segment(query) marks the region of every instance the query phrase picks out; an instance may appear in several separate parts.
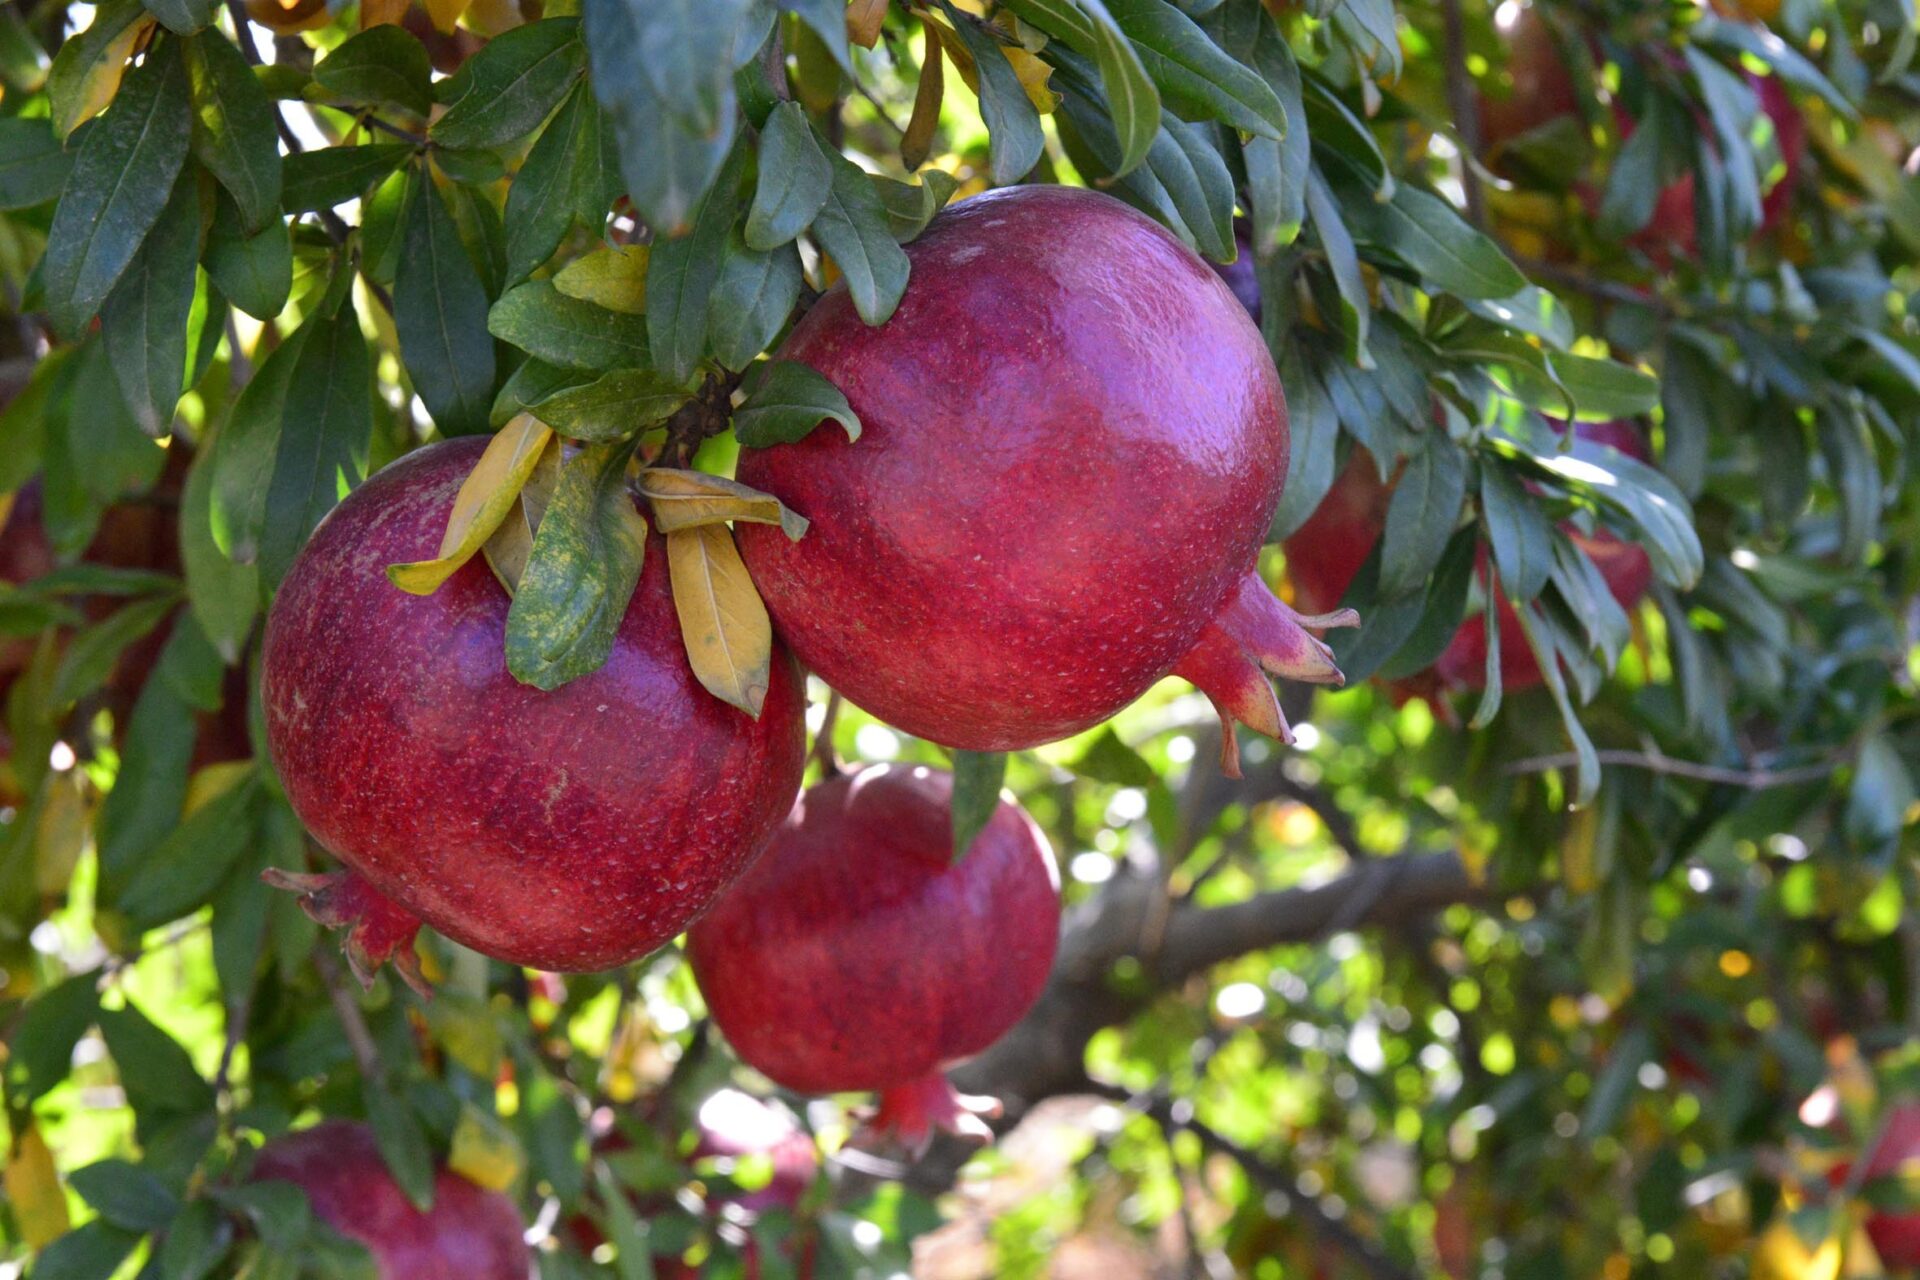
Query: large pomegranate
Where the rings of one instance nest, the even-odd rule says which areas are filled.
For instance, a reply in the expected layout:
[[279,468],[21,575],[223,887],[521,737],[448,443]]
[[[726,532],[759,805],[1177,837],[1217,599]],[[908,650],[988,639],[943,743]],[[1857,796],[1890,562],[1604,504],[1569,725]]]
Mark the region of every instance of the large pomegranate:
[[1171,670],[1191,678],[1235,716],[1277,737],[1285,733],[1277,702],[1259,671],[1323,682],[1339,680],[1329,653],[1253,574],[1254,559],[1286,472],[1289,439],[1282,391],[1261,337],[1227,285],[1171,234],[1113,198],[1087,190],[1037,185],[986,193],[944,211],[908,249],[914,274],[898,309],[884,326],[865,326],[841,286],[813,306],[778,355],[813,366],[844,392],[866,428],[857,444],[830,430],[742,455],[737,474],[814,521],[800,543],[743,526],[740,547],[778,627],[802,663],[867,711],[921,737],[961,749],[1014,750],[1068,736],[1110,717]]
[[642,576],[605,666],[549,693],[518,683],[505,668],[504,631],[510,598],[479,556],[428,597],[409,595],[387,582],[385,566],[434,556],[456,492],[486,446],[483,439],[462,439],[421,449],[373,476],[327,517],[293,565],[268,617],[263,682],[269,749],[293,807],[315,837],[359,875],[310,888],[309,908],[330,924],[358,920],[348,947],[357,964],[412,957],[408,942],[421,920],[486,955],[546,970],[579,971],[611,967],[653,950],[680,932],[751,859],[791,805],[804,766],[803,687],[789,657],[776,651],[764,712],[757,721],[703,691],[687,665],[660,538],[649,537]]
[[[1863,1182],[1897,1178],[1904,1170],[1920,1164],[1920,1101],[1895,1105],[1888,1116],[1880,1140],[1866,1159]],[[1920,1268],[1920,1211],[1875,1210],[1868,1215],[1864,1226],[1880,1260],[1891,1269]],[[1832,1185],[1839,1186],[1848,1182],[1852,1166],[1844,1163],[1831,1170]]]
[[875,1128],[919,1145],[934,1126],[983,1133],[941,1073],[946,1065],[986,1049],[1039,998],[1058,944],[1059,877],[1046,839],[1025,812],[1004,800],[961,860],[952,857],[951,775],[923,767],[879,766],[822,783],[804,794],[755,867],[688,934],[692,968],[714,1019],[743,1060],[783,1086],[814,1093],[874,1090],[881,1094]]
[[[1312,611],[1336,606],[1371,553],[1383,529],[1392,486],[1381,482],[1373,458],[1357,447],[1348,465],[1313,515],[1285,542],[1288,578],[1302,607]],[[1615,600],[1628,609],[1645,595],[1652,582],[1651,563],[1644,549],[1601,530],[1590,537],[1567,529],[1574,541],[1594,561]],[[1477,690],[1484,687],[1487,647],[1485,613],[1467,618],[1434,665],[1431,678],[1404,681],[1403,692],[1426,693],[1437,682],[1440,687]],[[1543,677],[1514,609],[1502,594],[1497,597],[1502,685],[1507,691],[1539,686]],[[1576,423],[1576,436],[1610,446],[1641,461],[1648,460],[1647,448],[1637,429],[1623,422]],[[1483,547],[1479,572],[1484,583],[1487,566]]]
[[302,1188],[315,1214],[338,1232],[366,1245],[374,1256],[380,1280],[529,1280],[532,1262],[520,1214],[512,1200],[502,1193],[486,1190],[443,1168],[436,1175],[432,1208],[424,1214],[413,1205],[382,1161],[373,1131],[362,1123],[330,1121],[268,1143],[258,1154],[253,1175],[256,1181],[287,1181]]

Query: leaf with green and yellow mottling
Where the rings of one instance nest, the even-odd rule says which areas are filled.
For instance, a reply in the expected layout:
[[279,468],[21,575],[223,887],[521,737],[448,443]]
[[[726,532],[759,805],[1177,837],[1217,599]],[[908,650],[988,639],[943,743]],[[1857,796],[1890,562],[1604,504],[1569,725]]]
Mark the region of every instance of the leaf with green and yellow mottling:
[[795,542],[808,530],[809,522],[772,496],[729,479],[699,471],[652,467],[640,472],[639,489],[650,502],[655,526],[664,534],[737,520],[777,525]]
[[553,277],[554,287],[567,296],[596,304],[609,310],[626,314],[644,314],[646,307],[646,283],[649,248],[643,245],[623,245],[600,248],[569,263]]
[[16,1137],[4,1174],[4,1188],[24,1244],[36,1250],[68,1231],[70,1221],[65,1196],[50,1149],[35,1125],[27,1128]]
[[703,525],[667,534],[667,549],[674,602],[690,664],[701,685],[720,699],[758,719],[770,682],[772,631],[769,616],[737,550],[731,530],[723,525]]

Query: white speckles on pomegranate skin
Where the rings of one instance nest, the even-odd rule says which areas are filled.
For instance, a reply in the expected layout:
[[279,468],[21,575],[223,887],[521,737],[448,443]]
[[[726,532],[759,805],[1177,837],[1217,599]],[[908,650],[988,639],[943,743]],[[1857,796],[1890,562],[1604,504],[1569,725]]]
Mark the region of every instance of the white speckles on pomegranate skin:
[[431,445],[381,471],[334,510],[296,561],[268,619],[263,678],[270,752],[295,810],[318,840],[385,895],[446,935],[493,957],[547,970],[580,971],[612,967],[653,950],[680,932],[752,859],[792,802],[804,765],[803,685],[789,657],[777,651],[764,713],[757,722],[705,693],[689,669],[671,599],[663,544],[650,537],[642,577],[605,667],[549,693],[519,683],[505,670],[504,629],[510,599],[479,556],[430,597],[409,596],[386,580],[385,566],[434,555],[455,493],[486,443],[470,439]]
[[815,524],[798,544],[743,525],[741,548],[778,628],[804,664],[855,703],[902,729],[948,746],[985,750],[1024,748],[1079,732],[1119,711],[1175,665],[1253,560],[1286,470],[1288,437],[1281,387],[1260,335],[1220,278],[1167,232],[1111,197],[1079,189],[1027,186],[975,197],[941,214],[909,249],[914,275],[896,315],[881,328],[863,326],[840,288],[817,303],[779,354],[812,365],[844,391],[866,428],[858,443],[823,429],[796,443],[742,453],[739,479],[776,495]]

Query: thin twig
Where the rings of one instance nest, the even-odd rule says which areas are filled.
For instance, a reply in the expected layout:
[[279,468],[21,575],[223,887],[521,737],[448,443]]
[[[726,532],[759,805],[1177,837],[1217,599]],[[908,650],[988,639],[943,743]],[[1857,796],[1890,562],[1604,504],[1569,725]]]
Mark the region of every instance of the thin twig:
[[1477,104],[1466,66],[1466,41],[1460,0],[1442,0],[1441,8],[1444,30],[1445,76],[1447,97],[1461,151],[1461,178],[1470,220],[1477,228],[1485,225],[1484,198],[1477,168],[1480,146]]
[[833,743],[834,731],[842,704],[842,696],[834,689],[830,694],[823,713],[821,724],[815,735],[811,753],[820,766],[823,780],[838,776],[843,770]]
[[369,112],[362,112],[354,117],[359,125],[373,128],[418,147],[427,146],[427,138],[395,125]]
[[313,955],[315,966],[326,988],[363,1079],[371,1082],[385,1079],[384,1066],[377,1046],[368,1027],[356,996],[347,986],[344,975],[327,942],[323,940],[315,944]]
[[[1600,764],[1639,769],[1658,774],[1757,790],[1829,778],[1851,753],[1843,753],[1822,763],[1782,769],[1762,768],[1743,769],[1705,764],[1623,749],[1608,749],[1595,752]],[[1579,756],[1573,751],[1518,759],[1505,765],[1501,771],[1511,776],[1573,767],[1579,763]]]

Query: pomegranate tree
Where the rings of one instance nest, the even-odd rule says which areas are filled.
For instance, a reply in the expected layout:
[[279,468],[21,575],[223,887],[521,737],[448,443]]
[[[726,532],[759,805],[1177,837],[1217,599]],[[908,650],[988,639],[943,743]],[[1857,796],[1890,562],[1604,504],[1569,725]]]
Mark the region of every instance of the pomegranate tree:
[[1260,673],[1337,683],[1330,653],[1305,627],[1333,620],[1296,618],[1254,574],[1254,560],[1286,473],[1289,437],[1282,390],[1261,336],[1228,286],[1169,232],[1113,198],[1084,189],[1035,185],[987,193],[944,211],[908,248],[912,280],[890,321],[868,327],[840,285],[808,311],[778,355],[814,367],[844,392],[865,428],[857,444],[829,431],[742,454],[737,475],[814,521],[800,543],[749,525],[739,529],[741,551],[779,629],[804,665],[872,714],[926,739],[974,751],[1020,749],[1074,734],[1110,717],[1171,671],[1193,679],[1229,714],[1277,737],[1286,735],[1275,694]]
[[709,695],[697,682],[686,660],[659,536],[649,536],[641,578],[604,667],[549,692],[521,684],[508,672],[503,651],[509,595],[480,557],[468,562],[431,596],[408,595],[386,580],[385,566],[434,556],[456,493],[486,445],[464,438],[424,448],[374,475],[324,521],[288,572],[267,621],[263,683],[269,751],[292,805],[313,835],[351,869],[345,876],[299,879],[317,918],[351,926],[348,953],[362,973],[386,956],[410,964],[412,935],[421,922],[495,958],[543,969],[577,971],[609,968],[653,950],[680,932],[752,858],[790,805],[804,766],[803,685],[789,658],[776,650],[763,713],[757,720]]
[[330,1121],[268,1143],[258,1154],[253,1175],[257,1181],[286,1181],[302,1188],[315,1215],[338,1232],[365,1245],[373,1255],[380,1280],[529,1280],[532,1261],[519,1211],[507,1195],[482,1188],[443,1167],[436,1173],[432,1207],[423,1213],[410,1200],[383,1163],[373,1131],[362,1123]]
[[[1347,466],[1313,515],[1285,541],[1288,578],[1302,607],[1311,610],[1335,608],[1382,535],[1393,486],[1380,480],[1375,460],[1363,449],[1356,448]],[[1484,687],[1488,640],[1484,612],[1466,619],[1435,663],[1430,674],[1398,682],[1403,693],[1424,694],[1439,688],[1476,689]],[[1628,609],[1645,595],[1652,582],[1652,565],[1644,549],[1601,530],[1589,536],[1563,525],[1570,538],[1594,561],[1616,602]],[[1537,686],[1542,680],[1540,668],[1512,604],[1496,590],[1502,687],[1510,691]],[[1624,422],[1575,423],[1574,433],[1645,462],[1649,456],[1639,430]],[[1477,572],[1481,582],[1487,581],[1487,557],[1482,547]]]
[[951,775],[924,767],[878,766],[821,783],[804,794],[753,869],[688,933],[690,961],[713,1018],[743,1060],[783,1086],[811,1093],[878,1091],[874,1129],[920,1146],[935,1127],[984,1135],[984,1127],[944,1079],[943,1067],[983,1050],[1008,1030],[1039,997],[1055,954],[1059,913],[1059,876],[1044,835],[1021,809],[1003,800],[960,860],[952,856]]

